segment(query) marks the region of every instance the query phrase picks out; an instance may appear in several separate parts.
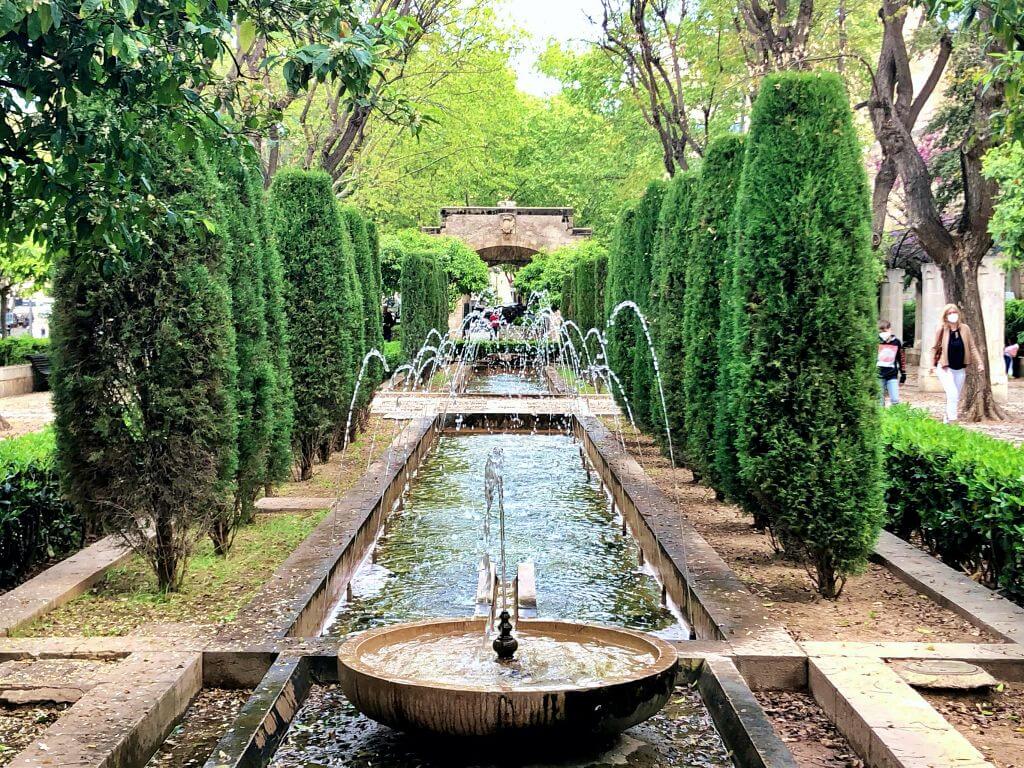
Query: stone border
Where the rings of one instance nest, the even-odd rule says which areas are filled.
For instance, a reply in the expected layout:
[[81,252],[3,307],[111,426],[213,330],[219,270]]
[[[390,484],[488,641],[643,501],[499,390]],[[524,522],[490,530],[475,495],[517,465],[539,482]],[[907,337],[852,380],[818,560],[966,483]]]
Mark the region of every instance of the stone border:
[[0,366],[0,398],[9,397],[32,393],[34,389],[34,381],[31,364],[21,364],[17,365]]
[[6,636],[82,594],[100,580],[108,570],[126,561],[133,554],[117,537],[108,536],[84,548],[6,593],[0,596],[0,636]]
[[903,581],[916,590],[980,628],[984,629],[1008,642],[1021,643],[1024,638],[1024,609],[984,586],[979,584],[932,556],[887,531],[882,531],[875,547],[874,557]]
[[218,641],[251,644],[286,636],[311,636],[319,633],[332,608],[378,535],[385,519],[399,502],[404,490],[432,443],[436,431],[434,418],[413,419],[393,441],[383,456],[372,464],[356,484],[332,505],[331,511],[285,561],[227,629],[218,636]]
[[584,416],[576,419],[576,434],[611,495],[616,508],[623,515],[672,599],[683,609],[698,639],[745,643],[788,669],[790,686],[801,687],[805,683],[804,654],[784,629],[768,617],[762,605],[693,526],[675,510],[675,505],[650,480],[636,461],[624,451],[615,436],[595,417]]

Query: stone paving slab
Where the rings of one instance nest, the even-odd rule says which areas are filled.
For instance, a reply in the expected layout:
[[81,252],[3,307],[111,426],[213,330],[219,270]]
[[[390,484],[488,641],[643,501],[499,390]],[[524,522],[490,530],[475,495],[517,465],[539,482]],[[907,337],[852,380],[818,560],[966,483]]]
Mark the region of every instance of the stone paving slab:
[[264,513],[290,513],[321,510],[330,508],[336,500],[334,497],[264,497],[256,501],[255,506],[258,511]]
[[107,570],[120,564],[130,557],[131,553],[117,537],[109,536],[85,548],[10,591],[0,596],[0,636],[5,636],[42,615],[66,603],[86,591],[101,579]]
[[1024,682],[1024,646],[1016,644],[919,643],[908,642],[886,643],[851,642],[847,643],[825,642],[802,642],[801,647],[809,656],[822,657],[870,658],[892,660],[949,660],[966,662],[980,666],[998,679],[1009,682]]
[[809,684],[812,695],[828,716],[851,743],[870,768],[992,768],[991,764],[951,725],[880,659],[823,657],[809,659]]
[[886,531],[882,531],[875,548],[875,557],[902,580],[917,590],[976,625],[989,631],[1007,641],[1017,643],[1024,642],[1024,609],[948,566],[929,554]]
[[80,768],[120,768],[143,765],[163,740],[202,686],[201,656],[197,654],[167,653],[134,654],[119,665],[115,678],[92,688],[26,749],[9,762],[9,768],[37,768],[41,766],[76,766]]
[[0,703],[23,704],[43,702],[72,703],[77,701],[87,692],[101,683],[109,680],[118,665],[112,661],[77,659],[41,659],[37,660],[13,660],[0,663]]

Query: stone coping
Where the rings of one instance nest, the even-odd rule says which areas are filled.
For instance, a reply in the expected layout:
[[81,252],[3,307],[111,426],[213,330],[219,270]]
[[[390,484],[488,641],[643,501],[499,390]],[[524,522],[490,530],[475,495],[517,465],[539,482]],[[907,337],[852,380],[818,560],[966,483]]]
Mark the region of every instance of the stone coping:
[[334,502],[329,513],[280,566],[232,624],[219,635],[220,639],[251,644],[288,635],[306,636],[319,634],[327,615],[377,536],[384,519],[399,500],[404,489],[433,440],[435,419],[422,418],[411,421],[393,441],[383,456],[373,463],[352,488]]
[[10,768],[37,768],[41,766],[65,765],[102,768],[120,768],[144,764],[164,740],[202,686],[201,655],[186,653],[135,653],[119,664],[109,680],[93,686],[67,711],[9,763]]
[[258,499],[255,504],[256,509],[261,513],[290,513],[330,509],[337,500],[333,497],[283,497],[266,497]]
[[913,588],[977,626],[986,630],[1008,642],[1019,643],[1024,641],[1024,609],[993,591],[951,568],[936,558],[887,531],[882,531],[875,547],[874,556],[899,578]]
[[631,525],[635,538],[654,556],[647,559],[658,572],[669,594],[684,610],[699,639],[756,640],[765,652],[774,656],[802,656],[802,652],[781,626],[770,618],[762,605],[701,535],[676,509],[676,505],[647,477],[642,468],[621,446],[615,436],[596,417],[582,416],[577,419],[577,431],[591,460],[611,494],[616,507]]
[[811,693],[830,719],[846,737],[870,767],[878,768],[993,768],[978,751],[891,668],[880,659],[837,657],[822,657],[809,660],[809,685]]
[[131,556],[131,551],[125,547],[119,537],[109,536],[86,547],[8,592],[0,596],[0,636],[5,636],[82,594],[101,579],[107,570],[120,564]]

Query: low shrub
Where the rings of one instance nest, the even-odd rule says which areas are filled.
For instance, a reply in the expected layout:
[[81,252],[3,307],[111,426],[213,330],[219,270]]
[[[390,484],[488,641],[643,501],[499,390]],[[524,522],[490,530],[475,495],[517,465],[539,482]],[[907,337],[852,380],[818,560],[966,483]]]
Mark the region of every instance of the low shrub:
[[1006,300],[1005,309],[1005,337],[1007,345],[1019,342],[1024,342],[1024,299]]
[[49,352],[49,338],[36,338],[29,336],[19,336],[0,339],[0,366],[27,364],[27,355],[42,354]]
[[882,434],[886,463],[888,528],[904,539],[918,532],[927,548],[949,565],[979,576],[983,582],[1019,603],[1024,602],[1024,451],[1012,444],[954,425],[942,424],[921,411],[901,406],[884,411]]
[[15,586],[33,566],[47,559],[65,555],[81,547],[84,528],[82,518],[60,498],[58,474],[55,461],[55,445],[53,431],[49,430],[0,441],[0,590]]

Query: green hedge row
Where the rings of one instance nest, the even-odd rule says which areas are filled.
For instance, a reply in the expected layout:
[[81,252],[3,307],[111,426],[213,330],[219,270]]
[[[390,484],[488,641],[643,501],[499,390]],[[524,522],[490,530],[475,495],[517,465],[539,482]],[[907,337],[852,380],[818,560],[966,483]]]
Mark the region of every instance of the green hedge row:
[[50,558],[66,555],[82,545],[83,519],[60,497],[53,430],[49,430],[0,441],[0,589],[7,589],[16,585],[33,566]]
[[886,409],[882,419],[882,435],[887,472],[886,500],[888,511],[888,528],[904,539],[918,533],[927,547],[951,567],[980,575],[983,582],[1018,602],[1024,601],[1024,451],[1011,444],[958,426],[941,424],[922,411],[903,406]]
[[1005,337],[1007,345],[1019,342],[1024,343],[1024,298],[1006,301],[1005,312]]
[[[402,340],[402,352],[405,359],[410,361],[414,359],[432,329],[444,334],[447,330],[448,304],[448,282],[446,274],[437,256],[429,252],[413,252],[405,253],[401,263],[400,291],[402,298],[401,318]],[[438,344],[435,337],[433,345]]]
[[26,364],[28,355],[45,353],[49,351],[49,338],[36,339],[30,336],[19,336],[0,339],[0,366],[4,366]]

